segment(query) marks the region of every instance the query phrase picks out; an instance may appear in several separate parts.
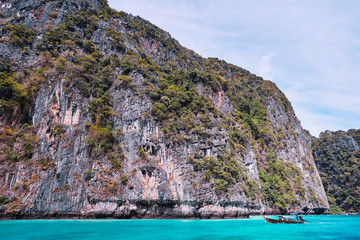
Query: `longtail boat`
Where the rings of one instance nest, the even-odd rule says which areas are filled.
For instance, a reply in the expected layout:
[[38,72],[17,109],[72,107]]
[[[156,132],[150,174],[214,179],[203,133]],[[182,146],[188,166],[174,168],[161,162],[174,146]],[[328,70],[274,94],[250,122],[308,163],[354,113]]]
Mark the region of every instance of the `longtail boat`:
[[270,223],[282,223],[293,224],[297,224],[301,223],[308,222],[301,217],[303,216],[300,216],[296,213],[292,213],[291,216],[277,216],[277,219],[265,217],[265,215],[263,215],[265,222]]

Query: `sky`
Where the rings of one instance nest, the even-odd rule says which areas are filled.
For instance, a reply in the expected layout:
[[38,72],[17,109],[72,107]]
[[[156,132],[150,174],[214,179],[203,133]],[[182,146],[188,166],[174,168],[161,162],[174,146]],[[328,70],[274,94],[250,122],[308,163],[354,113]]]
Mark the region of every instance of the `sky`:
[[336,130],[360,129],[360,0],[354,0],[217,0],[108,0],[110,7],[136,16],[140,16],[168,32],[185,47],[195,51],[203,57],[216,57],[246,69],[255,74],[273,82],[282,90],[290,101],[303,127],[316,137],[325,130]]

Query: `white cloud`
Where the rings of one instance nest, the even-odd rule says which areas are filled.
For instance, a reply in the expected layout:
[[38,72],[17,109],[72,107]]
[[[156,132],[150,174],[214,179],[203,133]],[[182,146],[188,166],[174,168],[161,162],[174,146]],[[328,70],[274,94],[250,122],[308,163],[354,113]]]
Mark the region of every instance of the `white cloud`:
[[330,115],[321,113],[309,111],[308,109],[304,109],[304,108],[300,106],[298,107],[297,108],[297,113],[301,115],[302,117],[301,121],[303,128],[304,128],[310,131],[314,136],[318,137],[320,133],[326,130],[330,130],[334,131],[339,130],[338,126],[337,126],[336,122],[342,121],[341,117],[331,116]]
[[271,80],[273,79],[272,72],[273,74],[273,69],[270,62],[271,62],[271,60],[275,54],[273,53],[269,53],[269,54],[262,56],[260,60],[260,66],[258,71],[259,75],[263,77],[264,79]]

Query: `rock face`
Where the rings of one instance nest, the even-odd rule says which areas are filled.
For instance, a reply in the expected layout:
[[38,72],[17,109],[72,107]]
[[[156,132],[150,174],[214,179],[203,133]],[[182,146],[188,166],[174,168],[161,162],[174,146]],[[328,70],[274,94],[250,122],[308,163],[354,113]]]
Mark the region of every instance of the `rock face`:
[[205,218],[242,217],[266,211],[276,213],[293,209],[320,212],[328,208],[328,202],[310,149],[311,137],[301,126],[285,96],[274,84],[235,66],[214,58],[204,59],[181,45],[167,33],[143,19],[110,9],[104,1],[90,0],[45,1],[35,0],[29,1],[9,0],[0,5],[2,38],[0,42],[1,66],[0,164],[0,216],[5,218],[66,217],[103,217],[126,218],[134,217],[171,218]]
[[359,141],[360,131],[352,129],[347,132],[341,131],[334,132],[328,131],[321,133],[319,139],[316,139],[313,144],[313,152],[316,164],[320,172],[321,176],[330,205],[330,211],[334,213],[347,212],[360,212],[360,192],[358,187],[360,183],[359,181],[360,177],[359,164],[360,154]]

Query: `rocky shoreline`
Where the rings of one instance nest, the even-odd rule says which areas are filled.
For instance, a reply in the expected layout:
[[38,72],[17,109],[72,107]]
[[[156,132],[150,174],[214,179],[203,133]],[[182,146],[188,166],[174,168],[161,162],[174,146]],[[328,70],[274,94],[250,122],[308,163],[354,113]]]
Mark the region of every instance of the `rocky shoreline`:
[[[41,213],[36,213],[12,212],[0,212],[0,220],[13,220],[20,219],[24,220],[37,219],[243,219],[250,218],[250,216],[258,216],[264,213],[260,211],[244,212],[223,213],[219,212],[203,213],[196,212],[184,214],[174,211],[174,209],[158,209],[151,213],[143,210],[132,210],[125,212],[113,211],[115,212],[89,212],[85,213],[73,212],[63,213],[65,212]],[[305,208],[306,212],[302,211],[298,212],[302,215],[327,215],[326,209],[318,208],[309,210]],[[273,209],[269,209],[264,212],[265,215],[286,215],[290,213],[282,213]]]
[[194,216],[186,215],[179,216],[163,215],[141,215],[118,215],[114,213],[108,214],[97,213],[95,214],[68,213],[53,213],[47,214],[39,213],[35,214],[13,213],[4,213],[0,215],[0,220],[22,220],[45,219],[245,219],[250,217],[250,214],[246,214],[235,216],[217,216],[213,215],[205,216],[198,216],[192,215]]

